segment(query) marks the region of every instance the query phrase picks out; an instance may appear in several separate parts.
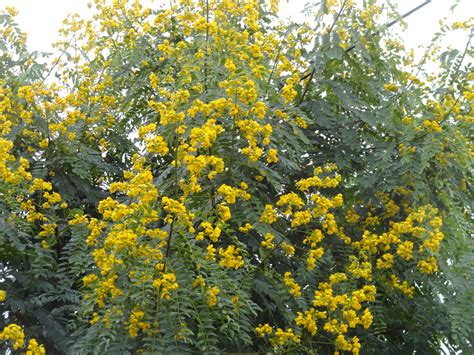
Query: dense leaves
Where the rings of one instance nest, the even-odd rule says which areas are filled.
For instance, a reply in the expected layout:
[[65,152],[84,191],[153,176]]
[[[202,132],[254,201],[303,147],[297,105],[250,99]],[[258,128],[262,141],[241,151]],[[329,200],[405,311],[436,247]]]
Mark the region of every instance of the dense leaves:
[[[465,48],[437,53],[436,45],[448,30],[469,31],[469,22],[444,25],[419,63],[380,19],[381,8],[377,2],[327,1],[306,7],[312,19],[308,24],[278,23],[278,1],[179,1],[179,5],[146,8],[137,1],[95,1],[92,20],[71,16],[64,22],[63,41],[56,44],[57,56],[44,65],[39,53],[29,53],[11,8],[0,14],[0,251],[2,263],[0,286],[2,351],[25,351],[29,354],[58,353],[294,352],[299,353],[438,353],[442,347],[451,352],[470,349],[472,336],[473,260],[472,225],[472,79],[470,34]],[[435,75],[426,70],[427,61],[439,63]]]

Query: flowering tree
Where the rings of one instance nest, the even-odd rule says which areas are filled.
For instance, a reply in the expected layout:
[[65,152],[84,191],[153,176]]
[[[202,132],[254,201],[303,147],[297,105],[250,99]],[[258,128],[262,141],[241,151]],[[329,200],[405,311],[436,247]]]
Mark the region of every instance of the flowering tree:
[[[382,8],[375,2],[327,1],[308,7],[311,21],[307,24],[280,23],[276,15],[279,1],[235,0],[182,0],[170,7],[144,8],[139,1],[94,0],[95,15],[88,21],[73,15],[66,20],[52,65],[38,64],[39,54],[27,52],[24,36],[14,23],[14,10],[8,9],[0,15],[2,38],[0,42],[0,247],[2,266],[0,281],[2,351],[25,351],[29,354],[60,353],[290,352],[299,353],[435,353],[443,346],[450,351],[469,349],[472,336],[472,220],[472,95],[469,41],[464,51],[448,50],[438,55],[436,43],[449,30],[469,29],[469,22],[445,25],[419,63],[379,18]],[[433,76],[425,69],[425,62],[439,59],[439,71]]]

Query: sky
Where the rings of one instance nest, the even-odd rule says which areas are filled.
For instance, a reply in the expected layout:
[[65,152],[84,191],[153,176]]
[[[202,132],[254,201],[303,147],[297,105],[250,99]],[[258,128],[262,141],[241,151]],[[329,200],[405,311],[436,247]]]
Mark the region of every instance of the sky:
[[[87,5],[90,0],[0,0],[0,8],[7,6],[13,6],[19,11],[18,22],[23,31],[28,32],[28,45],[33,50],[48,52],[53,51],[52,44],[59,38],[57,34],[64,18],[70,13],[78,13],[86,17],[91,13]],[[448,9],[455,0],[433,0],[429,4],[407,18],[408,29],[401,35],[408,49],[429,43],[433,35],[439,28],[439,20],[443,17],[448,16],[450,22],[467,20],[474,12],[474,0],[459,0],[459,6],[452,15]],[[290,18],[300,21],[305,19],[301,11],[310,0],[282,0],[280,10],[281,16]],[[402,14],[425,1],[424,0],[391,0],[397,3]],[[465,35],[455,34],[446,39],[447,44],[460,48],[465,47]],[[160,0],[142,0],[148,2],[160,3]]]

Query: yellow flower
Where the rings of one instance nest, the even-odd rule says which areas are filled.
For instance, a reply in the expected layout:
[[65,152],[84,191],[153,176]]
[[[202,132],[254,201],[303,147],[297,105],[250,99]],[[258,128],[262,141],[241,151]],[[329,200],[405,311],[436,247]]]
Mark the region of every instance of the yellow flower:
[[224,65],[226,69],[230,72],[235,72],[237,68],[236,67],[232,60],[230,59],[226,59],[225,65]]
[[282,330],[284,329],[278,328],[275,333],[274,337],[272,340],[273,345],[276,346],[282,346],[288,343],[292,342],[298,344],[301,340],[299,335],[295,335],[292,328],[285,330],[287,331]]
[[316,265],[316,261],[321,258],[324,254],[324,248],[321,247],[316,249],[312,249],[308,252],[307,261],[307,268],[308,270],[312,270],[314,269]]
[[442,127],[437,123],[439,122],[428,120],[424,120],[423,123],[424,128],[428,130],[430,132],[440,132],[442,131]]
[[405,260],[408,261],[412,259],[413,257],[413,255],[412,254],[414,245],[413,242],[410,241],[406,241],[398,245],[397,250],[397,254]]
[[291,272],[285,272],[283,281],[289,292],[289,293],[295,297],[300,297],[301,295],[301,286],[297,284],[293,278],[291,276]]
[[89,321],[90,325],[93,325],[99,322],[100,318],[98,314],[99,313],[94,312],[93,315],[92,319]]
[[280,247],[284,251],[286,256],[289,256],[294,255],[295,251],[295,247],[290,244],[283,242]]
[[314,309],[315,308],[310,308],[310,310],[303,313],[299,312],[297,312],[297,317],[295,318],[295,322],[298,326],[306,328],[311,335],[315,335],[317,331],[316,317],[316,313]]
[[179,285],[176,281],[176,277],[174,273],[163,273],[160,278],[153,281],[153,287],[160,291],[160,298],[164,298],[168,300],[171,298],[171,292],[177,289],[178,289]]
[[51,191],[52,189],[52,184],[49,182],[44,181],[44,180],[39,178],[35,178],[32,182],[29,189],[32,193],[36,191],[42,190],[46,190]]
[[200,225],[201,228],[203,228],[203,232],[199,233],[196,238],[198,240],[202,240],[204,236],[208,236],[211,241],[213,242],[217,242],[221,233],[221,228],[217,226],[213,227],[211,223],[209,222],[202,222]]
[[213,244],[209,244],[207,248],[207,251],[206,260],[216,260],[216,255],[215,257],[216,251],[216,250]]
[[245,200],[249,200],[251,196],[245,190],[231,187],[231,186],[224,184],[223,184],[218,188],[217,193],[222,196],[223,196],[224,200],[229,204],[233,204],[237,202],[236,201],[237,197],[241,197]]
[[129,319],[129,333],[132,338],[134,338],[138,336],[138,332],[141,328],[141,330],[145,330],[150,328],[150,324],[141,320],[145,317],[145,313],[137,306],[132,312]]
[[218,207],[218,212],[220,219],[224,222],[230,219],[231,219],[231,215],[230,208],[224,204],[219,204]]
[[282,91],[282,96],[284,100],[285,103],[289,103],[293,101],[295,98],[297,94],[297,92],[294,88],[293,82],[292,78],[288,78],[290,79],[287,79],[286,84],[283,88]]
[[306,210],[302,211],[298,211],[293,214],[293,219],[291,223],[292,228],[293,227],[296,227],[310,223],[311,219],[311,213],[309,210]]
[[85,287],[86,287],[90,284],[96,281],[98,278],[96,274],[90,274],[84,277],[83,278],[83,282]]
[[270,163],[277,163],[278,161],[278,154],[276,150],[274,149],[270,149],[267,154],[267,162]]
[[219,265],[223,267],[230,268],[238,269],[244,265],[244,262],[242,256],[238,255],[240,249],[235,247],[234,245],[230,245],[225,250],[222,248],[219,249],[219,254],[221,258],[219,262]]
[[431,274],[437,271],[438,269],[437,263],[435,258],[432,256],[424,260],[419,261],[417,265],[421,272],[427,274]]
[[19,348],[23,347],[25,335],[22,329],[19,325],[15,324],[10,324],[5,327],[0,333],[0,341],[12,341],[14,350],[18,350]]
[[298,209],[303,208],[304,204],[303,200],[295,193],[287,193],[289,194],[282,195],[279,199],[276,204],[278,207],[285,206],[289,206],[287,212],[284,213],[286,214],[291,214],[291,207],[293,206]]
[[382,255],[382,257],[378,259],[377,258],[376,265],[377,269],[388,269],[392,267],[394,262],[394,258],[392,254],[388,253]]
[[70,220],[69,220],[68,224],[72,226],[78,225],[80,224],[84,224],[88,223],[88,217],[85,215],[75,214],[73,218]]
[[277,219],[277,214],[272,205],[268,204],[264,206],[266,207],[265,208],[259,220],[260,222],[270,224],[274,223]]
[[259,337],[263,337],[266,335],[271,335],[273,331],[272,327],[268,324],[263,324],[265,325],[259,324],[255,329],[257,334]]
[[205,285],[205,281],[203,277],[200,274],[199,277],[198,275],[194,281],[193,280],[192,287],[195,288],[196,288],[200,286],[204,286]]
[[335,273],[329,276],[329,280],[331,284],[336,284],[347,280],[347,275],[344,273]]
[[366,308],[363,313],[362,317],[359,319],[361,319],[361,323],[365,329],[368,329],[372,323],[373,321],[373,317],[371,313],[368,308]]
[[43,148],[43,149],[48,147],[49,145],[49,141],[48,139],[44,139],[42,140],[37,144],[41,147],[39,148]]
[[394,83],[387,83],[389,84],[384,84],[384,89],[388,91],[397,92],[398,90],[398,88],[396,84]]
[[239,226],[239,231],[243,233],[248,233],[249,231],[253,229],[253,227],[250,223],[246,223],[246,224],[240,227]]
[[27,347],[26,355],[45,355],[46,353],[44,346],[39,344],[35,339],[31,339],[28,344],[28,349]]
[[261,242],[262,247],[264,247],[268,249],[273,249],[275,246],[276,245],[272,242],[274,238],[273,234],[269,233],[267,233],[266,232],[264,241]]
[[158,135],[152,138],[148,138],[145,140],[146,144],[147,151],[150,153],[155,153],[161,155],[166,155],[169,151],[169,149],[166,142],[163,137],[162,137]]
[[207,301],[208,306],[212,308],[213,307],[217,305],[218,301],[217,295],[221,292],[220,291],[218,287],[213,287],[207,291],[207,296],[208,294]]
[[396,275],[391,274],[390,278],[392,282],[392,286],[405,294],[410,298],[413,298],[414,290],[414,286],[409,286],[407,281],[403,281],[401,284],[400,281]]

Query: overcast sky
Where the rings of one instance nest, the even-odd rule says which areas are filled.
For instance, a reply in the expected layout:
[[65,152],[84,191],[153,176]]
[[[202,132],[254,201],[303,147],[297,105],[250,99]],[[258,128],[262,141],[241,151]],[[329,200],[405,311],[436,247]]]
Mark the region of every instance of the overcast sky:
[[[57,32],[67,14],[76,12],[86,16],[90,13],[87,4],[90,0],[0,0],[0,7],[15,6],[20,12],[18,19],[21,28],[28,33],[28,44],[32,50],[52,51],[51,44],[58,39]],[[403,35],[407,48],[415,48],[421,44],[428,44],[439,27],[439,20],[443,17],[448,16],[448,22],[465,21],[474,13],[474,0],[459,0],[459,6],[452,15],[448,9],[455,0],[433,0],[419,11],[407,18],[408,29]],[[281,0],[281,14],[298,20],[305,19],[301,12],[306,3],[316,0]],[[391,0],[399,4],[399,9],[403,13],[424,2],[424,0]],[[466,36],[459,33],[448,38],[448,44],[460,48],[464,46]],[[161,0],[153,0],[156,3],[161,3]],[[150,3],[152,0],[142,0]]]

